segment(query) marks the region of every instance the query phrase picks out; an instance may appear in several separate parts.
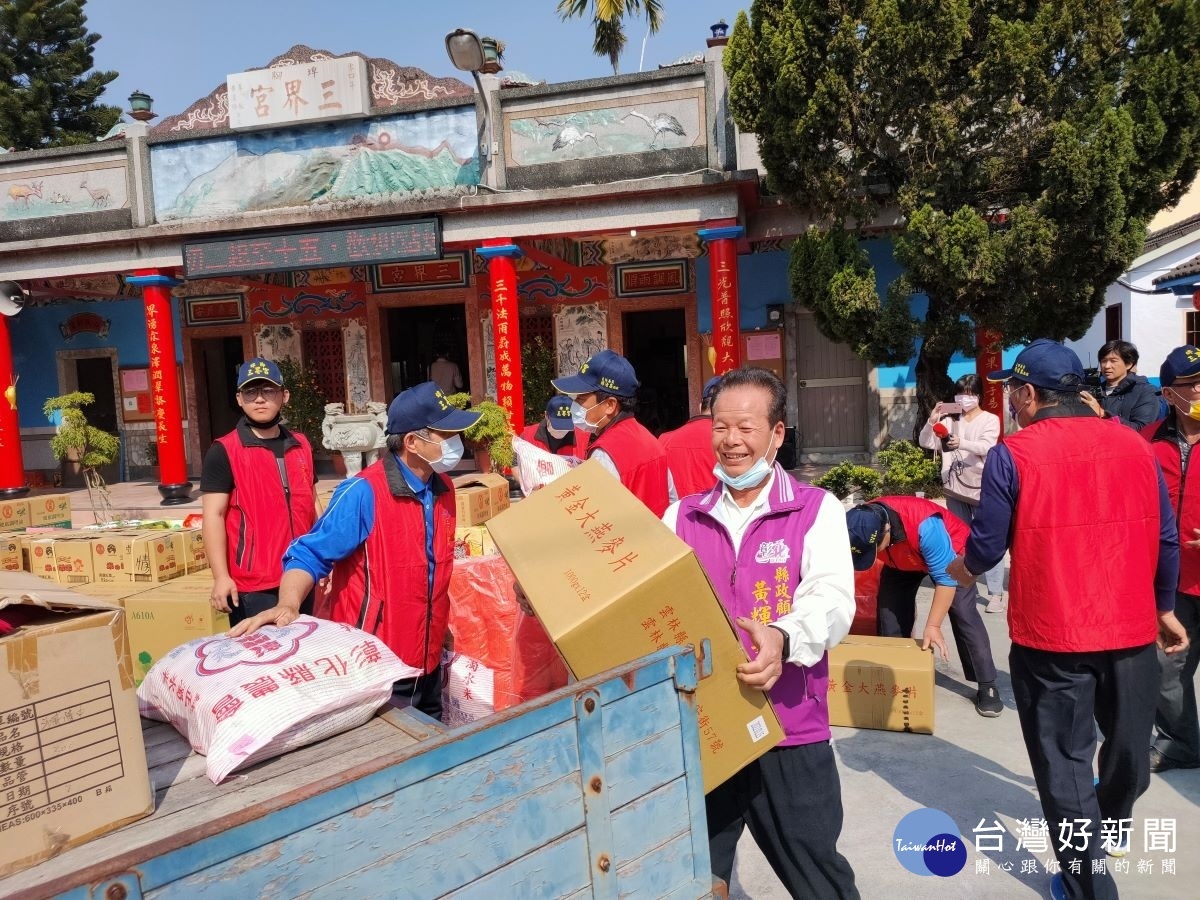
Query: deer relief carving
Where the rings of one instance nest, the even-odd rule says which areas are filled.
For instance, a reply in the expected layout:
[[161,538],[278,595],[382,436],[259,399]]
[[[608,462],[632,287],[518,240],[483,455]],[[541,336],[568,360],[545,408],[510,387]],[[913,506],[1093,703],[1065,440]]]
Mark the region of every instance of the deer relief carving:
[[9,187],[8,192],[10,198],[14,203],[19,200],[24,201],[25,208],[29,207],[30,197],[42,198],[43,181],[37,181],[29,184],[14,184]]
[[108,188],[103,187],[96,189],[88,188],[86,175],[82,180],[80,186],[83,189],[92,197],[92,207],[106,207],[110,200],[110,192]]

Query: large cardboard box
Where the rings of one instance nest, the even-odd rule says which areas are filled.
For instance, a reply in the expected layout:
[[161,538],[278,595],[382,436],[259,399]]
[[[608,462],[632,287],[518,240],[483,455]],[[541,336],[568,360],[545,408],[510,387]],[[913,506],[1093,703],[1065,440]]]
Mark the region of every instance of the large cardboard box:
[[183,573],[187,574],[207,570],[209,566],[205,552],[203,535],[200,527],[193,527],[170,531],[175,547],[176,556],[180,563]]
[[72,524],[72,515],[70,497],[66,494],[51,494],[31,497],[27,500],[29,507],[29,527],[59,527],[70,528]]
[[10,499],[0,502],[0,530],[22,530],[30,526],[30,516],[29,501],[25,499]]
[[932,651],[921,651],[919,642],[914,639],[851,635],[829,653],[829,711],[831,725],[930,734],[934,732],[934,663]]
[[457,506],[456,523],[458,527],[463,527],[481,524],[508,508],[510,503],[509,496],[510,487],[506,478],[497,474],[472,473],[453,478]]
[[488,522],[488,529],[558,649],[577,677],[588,677],[672,644],[698,644],[708,638],[713,675],[700,681],[696,694],[704,785],[706,793],[776,745],[784,735],[767,695],[738,682],[735,669],[748,658],[693,551],[599,464],[590,460]]
[[112,543],[121,559],[123,577],[135,583],[154,584],[164,582],[184,574],[184,568],[179,557],[171,532],[158,530],[106,534],[104,541]]
[[123,599],[129,640],[133,663],[134,683],[140,685],[153,664],[174,648],[195,638],[211,636],[228,630],[230,626],[228,616],[213,609],[209,600],[209,592],[173,591],[170,582]]
[[151,813],[154,805],[121,610],[100,600],[84,597],[24,573],[6,573],[0,586],[0,608],[24,620],[14,632],[0,639],[0,766],[0,877],[23,869]]

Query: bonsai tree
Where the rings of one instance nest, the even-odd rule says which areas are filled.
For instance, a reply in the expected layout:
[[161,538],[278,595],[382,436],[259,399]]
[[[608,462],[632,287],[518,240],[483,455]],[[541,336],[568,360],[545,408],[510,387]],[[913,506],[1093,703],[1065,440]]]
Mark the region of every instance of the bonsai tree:
[[470,395],[466,393],[457,393],[447,397],[448,402],[457,408],[480,413],[480,418],[477,423],[463,432],[463,436],[471,447],[487,452],[495,466],[504,469],[511,467],[515,461],[515,457],[512,444],[513,432],[510,416],[504,408],[492,400],[485,399],[472,407]]
[[290,430],[302,432],[309,440],[315,452],[322,448],[322,425],[325,415],[326,398],[314,372],[303,367],[295,360],[285,357],[277,362],[286,389],[289,393],[289,401],[282,408],[282,414]]
[[43,412],[50,419],[58,412],[61,416],[61,423],[50,445],[53,454],[58,461],[68,460],[78,463],[88,492],[95,520],[98,524],[113,519],[113,512],[107,486],[98,468],[115,463],[121,450],[119,438],[89,424],[82,408],[95,402],[93,393],[77,391],[47,399],[43,406]]

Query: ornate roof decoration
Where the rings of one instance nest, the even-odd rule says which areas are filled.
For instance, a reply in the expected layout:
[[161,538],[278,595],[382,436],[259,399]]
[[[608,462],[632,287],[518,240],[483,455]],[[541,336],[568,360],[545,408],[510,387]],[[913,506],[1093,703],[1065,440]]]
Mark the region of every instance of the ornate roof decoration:
[[690,54],[683,56],[671,62],[657,65],[659,69],[663,69],[680,66],[687,66],[704,63],[704,53],[699,53]]
[[508,88],[536,86],[547,84],[544,79],[536,79],[526,73],[515,70],[511,70],[506,72],[500,79],[500,88]]
[[[459,96],[473,96],[473,88],[458,79],[433,77],[420,68],[401,66],[385,58],[367,58],[371,84],[373,110],[400,107],[410,103]],[[195,102],[180,114],[169,116],[151,129],[152,134],[175,134],[229,127],[228,101],[226,84],[222,83],[205,97]],[[350,53],[334,54],[326,50],[315,50],[304,45],[295,45],[285,53],[272,59],[266,68],[290,65],[362,54]]]

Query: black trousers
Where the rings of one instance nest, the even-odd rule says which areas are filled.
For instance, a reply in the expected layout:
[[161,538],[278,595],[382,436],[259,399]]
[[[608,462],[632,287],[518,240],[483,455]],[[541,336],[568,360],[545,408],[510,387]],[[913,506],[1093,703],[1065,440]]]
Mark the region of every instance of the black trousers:
[[1158,651],[1161,673],[1160,689],[1155,720],[1156,733],[1154,745],[1163,755],[1186,765],[1200,765],[1200,727],[1194,678],[1200,661],[1200,597],[1179,593],[1176,600],[1176,616],[1187,631],[1191,646],[1183,653],[1169,654]]
[[[996,671],[989,638],[978,607],[979,595],[973,583],[970,587],[958,587],[948,616],[953,636],[966,680],[987,683],[996,681]],[[923,580],[928,577],[925,573],[904,571],[886,566],[882,569],[878,596],[877,631],[880,636],[897,637],[912,637],[915,621],[917,592]]]
[[440,722],[442,713],[442,668],[439,664],[432,672],[412,678],[399,680],[393,683],[393,691],[390,703],[395,708],[414,708]]
[[828,741],[799,746],[774,748],[705,796],[713,875],[731,881],[737,842],[747,826],[762,852],[792,898],[859,898],[850,863],[836,850],[843,819],[839,778],[831,745]]
[[[229,617],[231,626],[235,625],[247,618],[251,617],[274,607],[278,604],[278,587],[270,589],[250,592],[239,592],[239,603],[235,606],[231,606]],[[300,606],[301,614],[312,614],[314,594],[311,590]]]
[[[1091,861],[1105,857],[1100,838],[1100,820],[1132,818],[1134,801],[1148,788],[1150,777],[1146,740],[1152,726],[1160,675],[1155,644],[1121,650],[1080,653],[1058,653],[1033,649],[1013,643],[1010,652],[1010,672],[1020,724],[1055,854],[1060,865],[1068,898],[1117,898],[1117,889],[1109,873],[1093,874]],[[1090,822],[1086,848],[1077,840],[1068,849],[1061,848],[1059,822],[1078,820]],[[1097,724],[1104,738],[1099,755],[1099,786],[1093,786],[1093,766]],[[1080,874],[1070,873],[1071,860],[1079,860]]]

